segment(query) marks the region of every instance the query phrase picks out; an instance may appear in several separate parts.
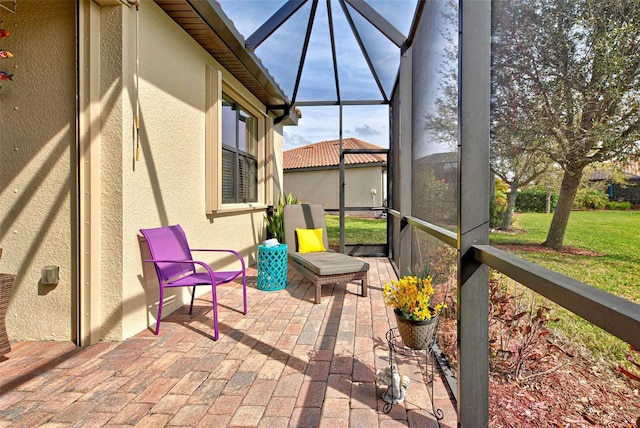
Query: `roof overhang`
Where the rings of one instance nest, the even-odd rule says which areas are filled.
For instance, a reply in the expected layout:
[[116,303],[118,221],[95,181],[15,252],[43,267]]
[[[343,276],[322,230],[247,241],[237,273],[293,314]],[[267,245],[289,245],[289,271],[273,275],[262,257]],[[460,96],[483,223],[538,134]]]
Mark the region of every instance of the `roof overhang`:
[[243,37],[235,28],[230,19],[226,16],[217,2],[210,2],[206,0],[154,0],[163,10],[219,63],[228,71],[278,117],[285,116],[287,120],[292,110],[290,101],[256,56],[245,48],[245,41]]

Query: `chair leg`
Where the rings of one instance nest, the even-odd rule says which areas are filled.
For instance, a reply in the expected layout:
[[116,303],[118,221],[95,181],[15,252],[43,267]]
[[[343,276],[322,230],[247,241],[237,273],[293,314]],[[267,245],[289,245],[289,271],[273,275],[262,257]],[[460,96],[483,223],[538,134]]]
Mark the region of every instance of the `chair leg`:
[[213,312],[214,334],[214,340],[217,341],[219,336],[218,318],[217,303],[216,286],[214,283],[212,286],[212,298]]
[[196,289],[196,288],[195,284],[193,287],[191,299],[189,315],[190,314],[191,316],[192,312],[194,301]]
[[318,282],[316,282],[315,285],[315,304],[320,304],[321,302],[321,284]]
[[247,298],[246,279],[246,272],[247,271],[243,272],[243,280],[242,282],[243,286],[243,290],[244,308],[244,315],[246,315],[248,311],[247,310]]
[[362,280],[362,297],[367,297],[368,291],[368,273],[367,273]]
[[159,291],[159,300],[157,318],[155,331],[155,335],[159,334],[160,325],[162,313],[163,303],[163,288],[162,284],[160,284]]

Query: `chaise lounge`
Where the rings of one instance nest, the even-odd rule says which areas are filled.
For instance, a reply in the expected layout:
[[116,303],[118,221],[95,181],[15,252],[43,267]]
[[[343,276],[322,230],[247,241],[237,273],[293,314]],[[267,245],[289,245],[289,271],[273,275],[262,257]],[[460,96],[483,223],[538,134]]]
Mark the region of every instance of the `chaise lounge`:
[[[328,241],[325,223],[325,213],[322,205],[291,204],[284,206],[283,222],[284,226],[284,239],[288,246],[287,250],[289,263],[304,275],[303,276],[315,285],[315,304],[321,304],[321,285],[348,282],[356,280],[362,281],[362,296],[367,297],[369,264],[358,259],[344,254],[328,250]],[[313,231],[321,235],[321,245],[318,251],[308,251],[310,247],[305,247],[298,237]],[[297,233],[297,229],[303,231]]]

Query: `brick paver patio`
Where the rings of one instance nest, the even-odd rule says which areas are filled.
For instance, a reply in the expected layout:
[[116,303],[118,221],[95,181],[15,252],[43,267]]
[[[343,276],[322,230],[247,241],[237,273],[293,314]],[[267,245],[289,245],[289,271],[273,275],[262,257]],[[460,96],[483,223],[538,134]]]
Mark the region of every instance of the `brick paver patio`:
[[[358,427],[375,428],[437,426],[431,413],[430,384],[425,383],[421,368],[425,365],[424,358],[400,356],[396,358],[401,374],[410,376],[411,382],[404,403],[395,405],[386,413],[381,395],[386,388],[375,385],[375,371],[389,365],[389,354],[385,334],[395,323],[392,311],[383,305],[381,285],[395,275],[386,258],[368,259],[371,266],[369,297],[360,297],[357,283],[323,287],[322,304],[313,305],[313,288],[296,271],[289,270],[289,283],[285,290],[266,292],[255,288],[255,270],[251,270],[248,316],[241,315],[241,287],[236,284],[219,286],[220,340],[212,341],[211,307],[206,296],[196,299],[193,317],[186,306],[163,320],[159,337],[147,330],[123,342],[104,342],[81,349],[68,342],[17,342],[4,361],[0,360],[0,427],[115,427],[122,426],[151,427]],[[434,403],[445,413],[440,427],[456,427],[456,411],[437,371],[434,386]]]

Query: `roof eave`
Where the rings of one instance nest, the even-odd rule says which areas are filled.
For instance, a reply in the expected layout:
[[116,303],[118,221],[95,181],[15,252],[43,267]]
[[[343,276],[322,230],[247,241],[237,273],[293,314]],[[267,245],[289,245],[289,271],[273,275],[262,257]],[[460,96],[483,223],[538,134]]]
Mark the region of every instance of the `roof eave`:
[[270,110],[274,110],[276,115],[282,114],[291,104],[289,99],[254,54],[246,49],[244,38],[235,28],[231,20],[226,16],[218,3],[205,0],[154,0],[165,12],[215,59],[230,72]]

